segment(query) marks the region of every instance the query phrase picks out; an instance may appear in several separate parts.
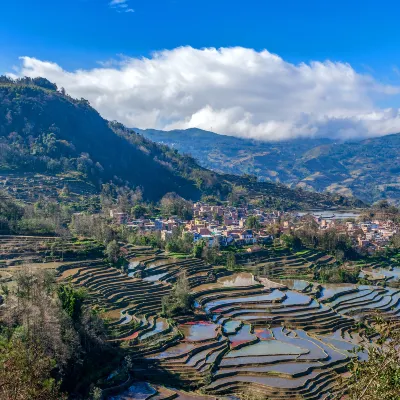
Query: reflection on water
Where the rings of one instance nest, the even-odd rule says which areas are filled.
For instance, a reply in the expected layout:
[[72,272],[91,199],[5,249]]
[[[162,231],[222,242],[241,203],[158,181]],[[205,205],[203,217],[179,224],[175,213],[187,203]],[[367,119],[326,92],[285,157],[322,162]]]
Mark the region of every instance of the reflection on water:
[[222,307],[226,305],[237,304],[248,302],[248,303],[267,302],[271,302],[277,300],[282,300],[287,296],[281,291],[276,289],[271,293],[263,295],[258,295],[245,297],[231,298],[220,300],[210,302],[206,305],[205,310],[207,313],[214,309],[218,307]]
[[150,331],[139,337],[139,340],[144,340],[152,336],[164,331],[168,328],[168,325],[165,319],[160,319],[159,321],[158,319],[153,330]]
[[360,216],[360,212],[356,210],[348,211],[339,211],[341,210],[332,211],[328,210],[324,211],[320,211],[316,210],[318,211],[299,212],[295,213],[299,216],[303,216],[309,214],[313,215],[315,217],[320,217],[324,219],[347,219],[352,218],[356,219]]
[[258,328],[254,330],[255,335],[261,340],[269,340],[274,339],[274,336],[271,330],[267,328]]
[[162,273],[155,275],[153,275],[143,278],[144,281],[153,282],[159,280],[161,280],[164,276],[168,275],[168,272],[164,272],[166,273]]
[[374,269],[377,273],[383,275],[388,278],[390,278],[394,280],[399,280],[400,278],[400,268],[396,267],[394,267],[394,268],[390,270],[382,268]]
[[239,273],[234,275],[225,277],[219,279],[218,282],[219,283],[226,287],[243,287],[250,286],[258,284],[254,277],[251,273]]
[[229,334],[227,335],[232,334],[236,332],[238,330],[242,323],[240,321],[236,320],[230,320],[225,323],[224,322],[223,329],[224,333]]
[[305,280],[293,279],[284,279],[279,282],[286,286],[290,289],[292,290],[303,291],[309,287],[311,285],[310,282],[304,281]]
[[157,393],[157,391],[146,382],[136,382],[126,390],[126,391],[119,395],[111,397],[109,397],[109,400],[145,400]]
[[321,291],[321,295],[318,300],[327,300],[336,295],[340,293],[344,293],[355,290],[357,288],[356,285],[350,284],[324,284],[322,289]]
[[257,339],[255,335],[251,333],[251,326],[246,324],[242,326],[242,328],[234,335],[229,337],[230,343],[231,343],[231,347],[234,348],[245,343],[253,341]]
[[195,323],[190,323],[184,324],[179,326],[179,328],[184,334],[186,340],[191,342],[194,341],[201,341],[214,338],[216,335],[216,330],[219,325],[205,321]]
[[295,355],[306,354],[308,350],[293,345],[288,343],[277,340],[269,340],[265,341],[261,341],[251,345],[240,348],[242,349],[234,350],[230,351],[227,355],[228,358],[237,357],[253,356],[274,355]]

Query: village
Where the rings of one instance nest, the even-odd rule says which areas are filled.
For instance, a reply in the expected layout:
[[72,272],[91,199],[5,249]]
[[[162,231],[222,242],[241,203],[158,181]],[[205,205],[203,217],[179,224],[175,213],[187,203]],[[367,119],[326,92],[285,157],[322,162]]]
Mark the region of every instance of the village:
[[384,249],[390,245],[392,237],[400,232],[400,225],[391,220],[383,219],[366,220],[358,215],[354,218],[341,218],[334,215],[327,217],[323,217],[317,213],[303,213],[265,210],[250,205],[246,207],[235,207],[227,205],[210,205],[203,202],[193,203],[192,219],[184,220],[176,216],[162,217],[143,217],[136,219],[131,219],[128,213],[119,212],[117,208],[110,211],[110,215],[115,225],[124,225],[128,228],[144,234],[152,232],[159,232],[162,240],[166,241],[176,228],[181,228],[182,234],[187,233],[193,235],[193,242],[204,241],[210,247],[218,245],[222,247],[229,246],[243,247],[248,245],[248,251],[254,251],[264,244],[271,243],[274,239],[283,235],[290,235],[306,226],[311,227],[318,232],[333,231],[339,235],[344,235],[350,238],[355,249],[371,254]]

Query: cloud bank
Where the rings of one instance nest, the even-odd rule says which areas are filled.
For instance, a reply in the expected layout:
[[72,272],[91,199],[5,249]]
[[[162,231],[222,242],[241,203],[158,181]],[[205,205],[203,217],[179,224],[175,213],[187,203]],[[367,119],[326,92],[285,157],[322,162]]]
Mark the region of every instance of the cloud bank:
[[19,75],[32,77],[43,76],[63,87],[74,97],[85,97],[106,119],[115,119],[130,127],[165,129],[182,129],[195,127],[229,135],[266,140],[280,140],[298,137],[327,137],[340,139],[361,138],[400,132],[400,110],[393,108],[384,109],[377,106],[377,101],[400,93],[400,87],[380,84],[373,76],[357,73],[349,64],[329,61],[293,64],[266,50],[260,51],[240,47],[195,49],[188,46],[154,53],[150,58],[123,58],[95,69],[67,71],[57,64],[28,57],[22,57]]

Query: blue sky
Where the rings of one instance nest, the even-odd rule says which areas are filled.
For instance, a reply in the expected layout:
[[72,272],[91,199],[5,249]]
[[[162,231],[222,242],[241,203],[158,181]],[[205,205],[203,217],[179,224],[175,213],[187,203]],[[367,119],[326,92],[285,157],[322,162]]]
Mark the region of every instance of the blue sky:
[[292,62],[329,59],[351,63],[358,70],[372,70],[383,79],[396,79],[393,67],[400,67],[398,16],[400,12],[400,1],[342,0],[282,0],[278,1],[264,0],[129,0],[129,6],[135,13],[119,13],[108,5],[108,0],[19,0],[14,2],[4,1],[1,6],[0,43],[2,71],[8,70],[18,57],[24,55],[55,61],[69,68],[94,66],[96,61],[108,59],[121,52],[129,56],[146,55],[155,50],[170,49],[183,45],[189,45],[196,48],[240,46],[261,49],[265,48]]
[[[330,134],[338,119],[345,121],[340,136],[388,134],[400,127],[400,63],[398,17],[400,13],[400,3],[396,1],[346,0],[250,0],[244,1],[230,0],[20,0],[15,2],[4,1],[1,6],[0,43],[0,73],[12,72],[15,65],[17,75],[43,75],[64,86],[73,95],[87,97],[106,118],[116,118],[129,125],[164,128],[212,125],[222,133],[247,136],[273,138]],[[130,88],[147,101],[119,103],[109,94],[122,86]],[[154,98],[144,89],[149,78],[154,82],[168,82],[151,89],[159,94]],[[235,46],[243,50],[210,54],[199,49],[210,48],[230,48]],[[210,98],[191,82],[204,79]],[[298,90],[272,104],[271,100],[292,87]],[[242,57],[248,60],[255,56],[245,72],[241,69]],[[27,59],[21,69],[21,55],[40,60],[34,65]],[[263,49],[280,57],[278,68],[272,56],[263,54]],[[216,102],[213,98],[221,93],[235,92],[238,96],[222,95]],[[154,51],[161,51],[163,61],[154,60]],[[105,67],[107,60],[115,60],[110,73]],[[149,64],[165,74],[156,76],[149,68]],[[96,87],[87,86],[88,76],[98,83]],[[311,71],[303,70],[301,63],[309,64]],[[168,109],[172,95],[176,108]],[[281,108],[298,110],[280,114]],[[378,119],[383,123],[371,125],[369,121]],[[115,86],[109,84],[111,77],[119,83]],[[313,65],[314,61],[325,63],[322,67]],[[165,104],[158,101],[160,95],[166,98]],[[179,46],[186,46],[183,53],[176,50]],[[147,57],[147,64],[138,62],[143,57]],[[233,59],[235,68],[226,67]],[[105,91],[99,94],[99,81]],[[244,90],[250,92],[242,102]],[[187,78],[195,71],[199,76]],[[84,70],[87,74],[83,77],[78,70]],[[242,48],[251,49],[252,53],[247,53]],[[120,54],[127,58],[121,63]],[[284,127],[288,120],[292,127]],[[329,59],[336,65],[326,64]],[[215,82],[216,74],[222,78]],[[255,66],[256,72],[248,72]],[[263,86],[262,94],[257,86]],[[267,117],[262,118],[265,108]],[[205,79],[203,70],[209,74]],[[231,82],[225,86],[220,82]],[[138,73],[142,80],[137,82]],[[321,102],[327,106],[318,107]]]

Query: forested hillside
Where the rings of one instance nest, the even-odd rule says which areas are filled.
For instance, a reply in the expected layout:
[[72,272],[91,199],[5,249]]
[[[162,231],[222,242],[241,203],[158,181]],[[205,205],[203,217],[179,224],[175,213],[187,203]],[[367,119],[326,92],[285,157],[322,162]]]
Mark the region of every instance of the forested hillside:
[[152,140],[172,146],[182,152],[192,155],[203,166],[221,173],[241,174],[245,173],[256,175],[260,180],[285,183],[291,187],[299,187],[320,192],[327,191],[356,197],[370,203],[385,199],[400,204],[400,134],[390,135],[356,142],[336,143],[328,139],[308,139],[304,138],[280,142],[264,142],[221,135],[197,129],[166,131],[149,130],[138,131]]
[[[99,191],[102,184],[112,181],[115,185],[141,188],[146,199],[156,201],[169,192],[174,192],[188,199],[196,200],[203,196],[211,195],[220,200],[226,200],[233,192],[238,193],[243,197],[249,195],[271,205],[283,208],[340,207],[362,205],[361,203],[338,196],[309,194],[305,191],[292,191],[282,186],[255,184],[253,177],[241,177],[239,184],[236,177],[222,175],[199,166],[192,156],[179,154],[177,150],[162,144],[157,144],[117,122],[109,122],[102,118],[85,99],[73,99],[61,89],[44,78],[25,78],[14,81],[6,77],[0,77],[0,171],[3,177],[12,174],[13,179],[17,179],[15,175],[32,172],[54,177],[67,177],[72,176]],[[47,184],[38,185],[46,189]],[[21,184],[17,183],[16,192]]]
[[200,191],[189,177],[193,168],[198,168],[190,158],[181,157],[165,146],[157,145],[141,136],[126,130],[121,124],[106,121],[83,99],[77,100],[70,97],[62,91],[58,92],[56,86],[43,79],[25,80],[15,83],[3,79],[0,88],[0,168],[4,171],[33,171],[51,173],[64,173],[70,171],[78,171],[96,184],[112,180],[118,183],[143,187],[145,196],[151,199],[157,199],[169,191],[174,191],[186,197],[195,198],[200,197]]

